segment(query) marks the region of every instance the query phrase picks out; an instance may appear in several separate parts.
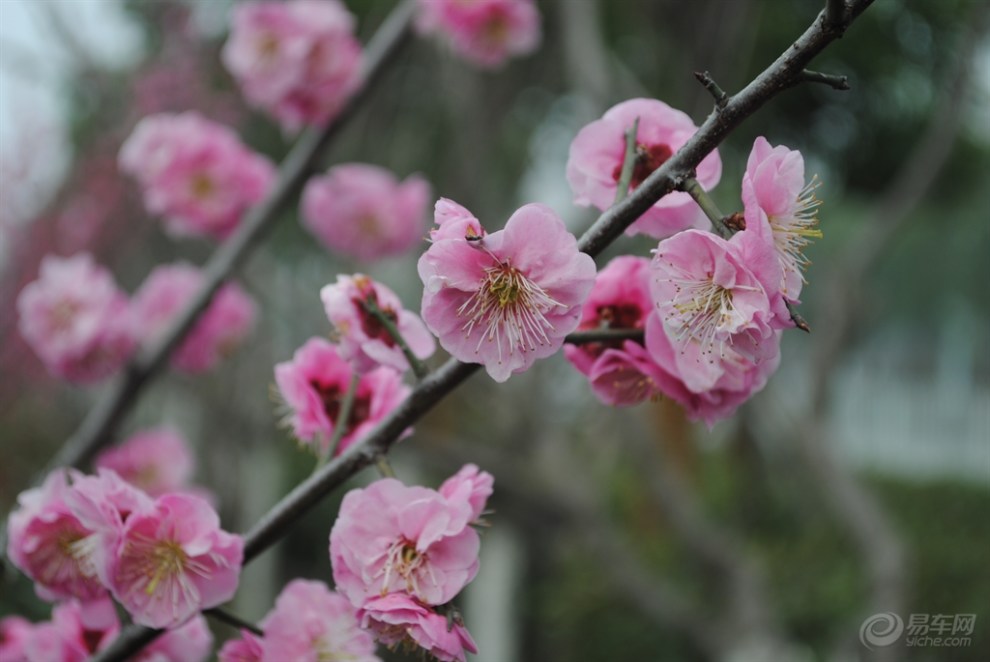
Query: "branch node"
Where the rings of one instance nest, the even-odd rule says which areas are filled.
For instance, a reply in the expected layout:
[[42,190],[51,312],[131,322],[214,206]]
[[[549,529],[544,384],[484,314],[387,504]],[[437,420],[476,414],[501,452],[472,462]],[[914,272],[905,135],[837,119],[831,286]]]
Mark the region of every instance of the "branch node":
[[725,108],[729,101],[729,95],[721,89],[711,76],[710,72],[707,71],[703,72],[695,72],[694,76],[705,88],[713,96],[717,110],[721,110]]
[[827,85],[837,90],[844,91],[851,89],[849,84],[848,77],[844,75],[829,74],[805,69],[797,75],[795,83],[805,82],[822,84]]
[[811,329],[808,323],[798,312],[796,306],[789,301],[786,301],[786,306],[796,327],[806,333],[810,333]]

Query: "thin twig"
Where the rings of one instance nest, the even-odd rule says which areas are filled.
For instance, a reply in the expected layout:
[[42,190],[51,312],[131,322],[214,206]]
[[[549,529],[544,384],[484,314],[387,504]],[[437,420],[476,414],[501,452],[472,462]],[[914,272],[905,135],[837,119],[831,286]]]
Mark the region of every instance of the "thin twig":
[[628,194],[637,158],[637,138],[640,119],[638,116],[634,121],[633,125],[625,131],[625,137],[626,143],[624,157],[619,179],[617,183],[616,196],[613,204],[619,204]]
[[361,374],[354,369],[347,391],[344,396],[334,427],[333,435],[328,442],[327,447],[321,454],[316,465],[316,470],[325,465],[329,458],[333,457],[348,427],[357,391],[360,384]]
[[694,76],[705,88],[712,96],[715,102],[717,109],[721,110],[725,108],[729,101],[729,96],[714,80],[709,71],[703,72],[695,72]]
[[240,630],[247,630],[258,636],[263,636],[264,632],[257,626],[219,607],[204,610],[202,614]]
[[404,354],[417,380],[421,380],[429,374],[429,369],[414,353],[404,338],[393,320],[378,306],[376,301],[371,298],[366,298],[362,301],[364,309],[379,322]]
[[831,74],[805,69],[801,73],[796,82],[798,83],[805,82],[824,84],[832,87],[837,90],[843,91],[847,91],[851,89],[847,76],[843,75]]
[[569,334],[565,338],[565,343],[577,345],[584,344],[604,342],[612,342],[626,340],[631,340],[641,342],[643,341],[644,333],[644,329],[593,329],[595,330],[580,331]]
[[723,215],[711,198],[696,179],[692,178],[687,178],[681,184],[679,188],[690,195],[710,220],[718,235],[725,239],[731,238],[734,233],[728,226],[725,221],[727,217]]
[[383,453],[375,456],[375,465],[381,476],[385,478],[395,478],[396,474],[385,454]]

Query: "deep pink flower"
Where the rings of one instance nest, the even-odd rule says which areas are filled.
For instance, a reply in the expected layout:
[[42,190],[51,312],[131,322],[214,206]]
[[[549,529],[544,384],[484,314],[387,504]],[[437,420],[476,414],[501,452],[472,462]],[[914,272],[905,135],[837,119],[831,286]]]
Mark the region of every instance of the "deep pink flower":
[[106,590],[98,579],[93,560],[93,531],[85,526],[73,513],[66,501],[69,487],[65,470],[55,470],[48,476],[42,486],[22,492],[18,497],[18,508],[12,512],[8,521],[8,542],[7,553],[12,563],[33,580],[39,596],[47,600],[77,598],[86,602],[105,596]]
[[241,638],[228,640],[220,650],[218,654],[219,662],[262,662],[263,656],[263,639],[247,630],[241,630]]
[[[623,340],[564,346],[565,357],[583,374],[588,377],[596,396],[604,403],[614,406],[634,405],[657,394],[652,365],[641,341]],[[594,286],[583,307],[579,330],[644,330],[646,319],[654,308],[649,289],[649,259],[631,256],[621,256],[614,259],[598,273]]]
[[[593,206],[603,211],[613,205],[625,155],[625,133],[639,117],[637,137],[637,155],[631,185],[633,190],[684,145],[697,129],[690,117],[658,100],[650,99],[632,99],[611,107],[602,118],[583,127],[571,144],[566,170],[567,179],[575,195],[575,203],[584,206]],[[691,227],[708,228],[709,222],[688,193],[672,191],[658,201],[627,229],[627,234],[645,234],[660,239]],[[721,178],[721,162],[717,150],[713,150],[697,167],[697,179],[706,190],[713,188]]]
[[[235,283],[226,283],[214,296],[212,301],[182,342],[172,353],[171,364],[178,370],[193,373],[209,370],[216,366],[220,360],[234,351],[248,334],[254,323],[256,308],[253,300]],[[199,269],[186,263],[158,266],[148,277],[136,293],[132,302],[131,315],[145,342],[154,342],[190,301],[202,285],[203,276]]]
[[156,628],[171,628],[182,624],[198,612],[230,600],[237,588],[243,553],[242,538],[220,530],[218,514],[203,500],[189,495],[171,494],[157,498],[151,510],[133,514],[127,519],[118,549],[105,574],[114,596],[128,611],[136,623]]
[[357,163],[334,166],[324,175],[312,178],[308,182],[303,193],[301,210],[304,226],[328,249],[365,262],[402,254],[417,246],[425,231],[424,219],[430,196],[430,186],[423,178],[414,175],[399,183],[391,172],[381,167]]
[[33,632],[34,625],[22,617],[13,615],[0,618],[0,660],[7,662],[28,662],[23,648]]
[[804,161],[800,152],[781,145],[773,148],[764,137],[758,137],[754,143],[743,179],[742,194],[745,210],[746,230],[736,236],[744,237],[756,233],[770,237],[780,266],[780,279],[778,288],[784,297],[791,301],[798,301],[804,281],[803,271],[809,263],[803,252],[813,238],[821,238],[822,234],[818,228],[817,209],[820,203],[813,192],[818,186],[816,178],[806,183],[804,171]]
[[[417,264],[424,287],[422,318],[448,352],[461,361],[483,364],[493,379],[503,383],[511,374],[525,371],[537,360],[550,356],[560,349],[565,335],[576,328],[580,317],[580,307],[594,282],[595,267],[592,257],[578,251],[576,241],[550,208],[537,204],[525,205],[512,215],[503,230],[478,236],[468,211],[453,213],[452,203],[448,200],[442,210],[439,205],[436,221],[440,227],[433,236],[433,243]],[[464,230],[466,235],[454,234],[453,229]]]
[[323,660],[347,660],[355,662],[380,662],[375,653],[375,644],[371,635],[359,627],[355,608],[342,596],[330,590],[323,582],[297,579],[289,583],[279,596],[273,609],[260,624],[264,632],[262,662],[319,662]]
[[287,2],[246,2],[238,5],[234,10],[230,37],[224,47],[221,57],[226,67],[237,80],[245,96],[251,103],[268,111],[290,132],[306,124],[321,124],[333,118],[357,88],[361,79],[362,49],[354,34],[354,19],[339,0],[291,0]]
[[391,320],[414,355],[420,359],[428,358],[435,351],[435,341],[419,317],[414,313],[403,308],[402,303],[396,294],[386,286],[359,273],[353,276],[339,275],[336,283],[324,286],[320,293],[327,316],[334,327],[340,355],[360,372],[367,372],[381,365],[404,371],[409,369],[409,364],[402,350],[382,323],[367,310],[364,303],[369,302],[376,306]]
[[468,464],[460,469],[458,473],[446,480],[439,489],[439,493],[451,502],[464,501],[469,504],[471,511],[471,520],[476,521],[481,517],[488,499],[493,492],[494,477],[489,473],[482,471],[474,464]]
[[[321,338],[312,338],[296,351],[291,361],[278,364],[275,368],[276,382],[281,396],[288,410],[285,422],[290,425],[298,439],[311,445],[318,454],[326,451],[326,446],[333,436],[337,419],[354,372],[350,364],[341,357],[336,346]],[[344,436],[334,454],[339,454],[361,438],[406,398],[410,391],[409,387],[402,383],[400,374],[391,368],[380,367],[361,375]]]
[[437,491],[417,486],[408,487],[394,479],[382,479],[365,488],[353,490],[346,495],[330,536],[330,554],[336,587],[347,596],[356,607],[364,604],[366,600],[393,592],[406,592],[425,604],[436,605],[448,603],[478,572],[479,535],[469,525],[474,518],[473,505],[463,497],[449,499]]
[[164,216],[166,228],[175,235],[200,235],[223,239],[237,227],[246,210],[264,199],[275,178],[275,170],[270,161],[247,148],[230,128],[206,119],[193,111],[181,114],[160,114],[143,118],[122,147],[119,159],[121,169],[139,180],[148,212]]
[[479,66],[493,68],[503,64],[506,59],[531,53],[538,47],[541,38],[540,15],[532,0],[475,0],[471,3],[460,0],[420,0],[417,26],[421,32],[440,34],[448,41],[454,51]]
[[411,644],[422,648],[427,653],[442,662],[465,662],[465,652],[477,653],[477,647],[464,625],[457,622],[448,625],[447,618],[405,594],[392,593],[368,600],[359,612],[362,626],[373,631],[381,642],[387,645]]
[[[76,601],[65,602],[54,607],[51,621],[37,624],[32,629],[23,647],[24,660],[28,662],[84,662],[97,652],[105,649],[118,634],[120,627],[112,602],[107,598],[82,605]],[[4,662],[9,658],[3,657]]]
[[187,486],[194,469],[194,458],[185,439],[175,428],[161,427],[136,432],[120,445],[102,451],[94,462],[94,467],[111,469],[127,482],[143,490],[153,498],[168,492],[180,491]]
[[130,658],[128,662],[205,662],[209,657],[213,647],[213,636],[203,615],[196,615],[191,620],[176,628],[165,632],[144,648],[137,654]]
[[89,254],[81,253],[68,258],[47,256],[41,261],[40,278],[24,287],[17,299],[20,332],[51,373],[79,383],[97,381],[116,372],[130,356],[136,342],[126,316],[127,298],[119,289],[108,271],[95,263]]

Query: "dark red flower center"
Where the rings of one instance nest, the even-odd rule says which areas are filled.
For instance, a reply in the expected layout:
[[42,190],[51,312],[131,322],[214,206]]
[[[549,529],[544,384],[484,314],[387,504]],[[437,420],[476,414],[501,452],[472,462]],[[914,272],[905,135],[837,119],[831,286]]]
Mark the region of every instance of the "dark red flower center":
[[[636,154],[631,181],[631,186],[634,190],[651,174],[671,157],[673,153],[669,146],[665,144],[647,145],[636,143]],[[614,168],[612,176],[614,181],[618,182],[621,176],[622,164],[621,162]]]
[[374,290],[369,290],[364,300],[356,298],[351,300],[359,311],[362,329],[369,338],[380,340],[390,347],[396,346],[396,342],[383,323],[374,315],[369,312],[365,306],[365,301],[369,301],[382,312],[385,317],[391,321],[393,325],[398,326],[398,314],[389,307],[383,307],[378,304],[377,295]]
[[[611,329],[636,329],[643,328],[645,313],[638,305],[627,303],[618,303],[610,305],[600,306],[596,309],[596,317],[582,324],[580,330]],[[583,349],[593,356],[598,357],[608,348],[621,348],[624,341],[620,340],[611,340],[603,342],[584,344]]]
[[[326,384],[313,380],[310,384],[322,400],[324,410],[330,421],[336,425],[342,407],[345,391],[339,384]],[[362,389],[359,385],[344,431],[345,436],[363,422],[369,418],[371,411],[371,393],[366,389]]]

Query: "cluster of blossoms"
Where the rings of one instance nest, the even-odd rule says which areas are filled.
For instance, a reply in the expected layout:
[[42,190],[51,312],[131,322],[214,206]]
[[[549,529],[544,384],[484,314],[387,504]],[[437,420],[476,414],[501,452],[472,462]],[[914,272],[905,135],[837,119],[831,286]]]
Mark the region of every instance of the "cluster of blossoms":
[[[24,287],[18,298],[21,334],[53,375],[77,382],[95,382],[118,372],[140,341],[153,344],[197,292],[203,278],[198,268],[182,263],[157,267],[131,300],[118,288],[109,272],[95,263],[88,254],[79,254],[69,258],[47,257],[42,261],[40,278]],[[222,287],[188,335],[172,355],[172,367],[185,372],[200,372],[211,369],[237,347],[251,329],[256,313],[253,300],[234,283]]]
[[371,630],[382,643],[391,646],[405,644],[421,648],[441,661],[465,660],[465,651],[476,652],[476,646],[459,618],[448,619],[451,601],[477,575],[480,538],[472,525],[479,523],[493,486],[493,476],[468,464],[441,485],[438,491],[418,486],[407,486],[392,478],[382,479],[363,489],[352,490],[344,498],[339,515],[330,534],[330,557],[337,588],[357,610],[361,626]]
[[230,36],[222,51],[222,62],[237,81],[248,101],[272,114],[287,131],[295,131],[305,125],[322,124],[336,116],[361,82],[362,49],[354,34],[354,18],[339,0],[290,0],[286,2],[247,2],[237,5],[234,11]]
[[497,67],[510,57],[526,55],[535,50],[541,38],[540,17],[533,0],[475,0],[468,2],[461,0],[419,0],[417,27],[421,33],[439,35],[459,55],[479,66],[487,68]]
[[[165,659],[185,660],[204,659],[210,649],[210,637],[203,624],[194,620],[201,610],[227,602],[237,589],[244,545],[240,537],[221,530],[218,516],[209,502],[195,495],[187,482],[192,466],[184,440],[169,430],[152,430],[137,434],[119,447],[100,456],[96,475],[86,475],[74,470],[55,470],[41,486],[22,493],[8,523],[8,555],[13,564],[33,580],[39,597],[51,601],[67,601],[55,610],[53,624],[44,626],[60,634],[36,645],[73,647],[82,639],[87,651],[80,659],[106,645],[117,633],[118,625],[110,596],[127,610],[134,622],[151,627],[172,629],[185,634],[171,644],[168,637],[159,646],[193,646],[198,653],[166,655]],[[117,466],[159,491],[156,497],[124,479],[110,466]],[[168,440],[168,448],[150,448],[154,440]],[[35,659],[28,641],[23,654],[26,659]]]
[[176,235],[208,236],[218,239],[226,238],[239,224],[246,210],[264,199],[274,180],[275,170],[269,160],[253,152],[242,143],[236,133],[228,127],[208,120],[193,111],[180,114],[159,114],[143,118],[121,148],[119,159],[121,169],[136,178],[142,188],[144,203],[150,213],[163,216],[167,230]]
[[[360,274],[352,276],[339,276],[337,282],[323,287],[321,297],[329,320],[333,326],[336,344],[322,338],[313,337],[296,351],[291,361],[280,363],[275,368],[276,383],[282,400],[287,408],[286,422],[299,440],[309,445],[321,456],[331,451],[335,454],[341,453],[362,437],[406,398],[411,389],[402,382],[402,373],[411,367],[399,339],[418,360],[428,358],[435,351],[435,342],[417,315],[403,308],[398,296],[384,285]],[[345,404],[349,399],[350,409],[345,412]]]

